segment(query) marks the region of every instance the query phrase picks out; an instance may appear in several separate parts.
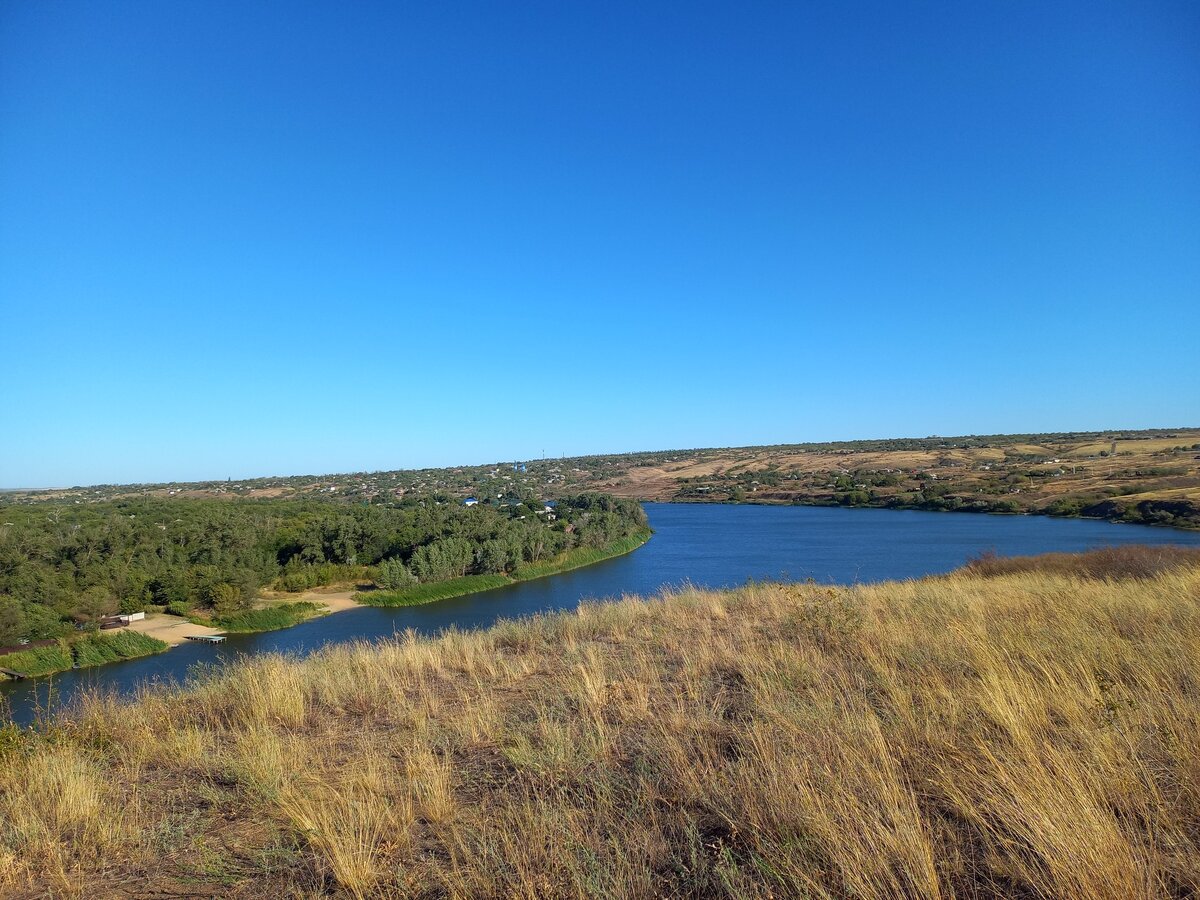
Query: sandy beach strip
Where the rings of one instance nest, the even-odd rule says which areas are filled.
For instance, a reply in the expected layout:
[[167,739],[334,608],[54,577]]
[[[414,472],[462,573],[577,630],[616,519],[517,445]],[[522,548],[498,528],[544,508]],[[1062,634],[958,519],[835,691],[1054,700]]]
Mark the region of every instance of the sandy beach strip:
[[[134,621],[127,626],[130,630],[149,635],[174,646],[182,644],[191,636],[218,635],[224,633],[220,629],[196,624],[185,618],[164,613],[148,613],[145,619]],[[306,601],[319,604],[327,608],[331,614],[359,607],[353,598],[355,591],[338,591],[328,593],[310,592],[289,597],[285,600],[267,601],[266,606],[273,603]]]
[[185,618],[163,613],[149,613],[145,619],[134,621],[127,626],[129,630],[139,632],[161,640],[173,646],[178,646],[191,636],[218,635],[224,633],[218,629],[194,623]]

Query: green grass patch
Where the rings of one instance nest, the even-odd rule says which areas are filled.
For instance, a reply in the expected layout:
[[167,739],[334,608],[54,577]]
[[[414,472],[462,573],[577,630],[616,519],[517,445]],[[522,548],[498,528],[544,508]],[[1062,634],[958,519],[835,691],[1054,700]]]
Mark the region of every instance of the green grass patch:
[[366,605],[393,607],[417,605],[469,594],[505,586],[513,583],[512,579],[504,575],[473,575],[437,582],[419,584],[396,591],[374,591],[355,594],[356,601]]
[[525,565],[518,568],[514,574],[515,581],[527,581],[580,568],[629,553],[646,543],[652,535],[650,529],[642,529],[634,534],[620,539],[600,548],[577,548],[568,551],[549,561]]
[[150,655],[168,649],[168,644],[150,636],[135,631],[121,631],[113,634],[98,633],[90,634],[71,645],[75,663],[81,668]]
[[64,640],[56,644],[0,655],[0,666],[30,676],[39,676],[70,669],[73,664],[71,652]]
[[318,604],[305,601],[301,601],[245,611],[228,616],[214,618],[209,624],[231,633],[247,633],[276,630],[292,626],[318,615],[323,608]]
[[61,640],[55,645],[33,648],[0,656],[0,666],[30,676],[43,676],[79,667],[88,667],[150,655],[168,649],[168,644],[155,638],[134,631],[121,631],[116,633],[90,633],[72,641]]

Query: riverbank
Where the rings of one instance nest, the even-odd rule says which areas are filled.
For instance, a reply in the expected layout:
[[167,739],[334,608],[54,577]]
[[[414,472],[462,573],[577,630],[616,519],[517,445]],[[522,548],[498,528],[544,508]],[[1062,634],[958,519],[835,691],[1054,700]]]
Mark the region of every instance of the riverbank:
[[[602,548],[578,548],[544,563],[521,567],[511,576],[474,576],[416,585],[404,592],[317,589],[293,596],[279,595],[262,601],[263,606],[221,619],[186,618],[165,613],[148,613],[145,619],[133,622],[113,636],[132,635],[139,637],[111,645],[121,653],[106,648],[86,654],[86,666],[130,659],[178,647],[193,637],[227,634],[247,634],[286,629],[316,618],[367,605],[385,607],[420,605],[550,576],[622,556],[646,544],[653,531],[645,529]],[[77,655],[57,644],[0,656],[0,669],[9,669],[31,677],[46,676],[78,667]],[[100,640],[109,641],[109,633],[103,633]]]
[[385,607],[413,606],[472,594],[559,574],[625,555],[644,545],[653,534],[652,529],[646,528],[601,548],[576,548],[561,555],[553,560],[521,566],[510,575],[484,575],[466,576],[441,582],[419,584],[397,591],[373,591],[356,593],[355,598],[360,604]]
[[1107,503],[1097,505],[1097,511],[1066,511],[1048,508],[1015,508],[1002,503],[972,502],[957,505],[919,502],[871,501],[849,503],[823,498],[809,498],[790,495],[782,497],[765,494],[736,499],[719,499],[708,496],[692,497],[677,497],[665,502],[691,505],[708,504],[757,506],[797,506],[801,507],[963,513],[978,515],[1021,516],[1099,521],[1115,524],[1144,525],[1190,532],[1200,531],[1200,502],[1164,505],[1158,501],[1145,501],[1131,508]]
[[1161,432],[945,437],[765,447],[753,447],[648,453],[630,457],[597,458],[583,469],[607,462],[596,486],[615,495],[656,502],[724,501],[951,511],[1018,513],[1200,528],[1200,429],[1174,429]]
[[[169,649],[170,644],[153,636],[132,629],[113,632],[95,632],[69,639],[60,639],[49,644],[0,655],[0,668],[23,677],[39,677],[79,668],[84,668],[147,656]],[[3,678],[15,677],[4,673]]]
[[186,618],[163,613],[148,613],[144,619],[131,622],[127,630],[141,633],[157,639],[173,647],[181,644],[191,637],[220,635],[221,631],[214,628],[196,623]]
[[208,619],[196,616],[187,618],[166,614],[149,614],[146,619],[131,624],[128,628],[158,637],[175,647],[196,636],[211,636],[225,634],[251,634],[286,629],[313,619],[354,608],[361,605],[354,601],[352,591],[336,591],[324,593],[314,591],[301,594],[289,601],[269,600],[261,606],[228,617]]
[[245,898],[288,895],[651,896],[1089,897],[1106,900],[1186,894],[1200,870],[1194,748],[1200,745],[1200,703],[1188,666],[1200,651],[1200,566],[1159,553],[1132,568],[1135,548],[1116,560],[1097,553],[855,588],[757,583],[732,591],[681,590],[498,625],[485,631],[330,648],[304,661],[278,655],[245,658],[185,688],[165,689],[130,703],[96,700],[38,732],[0,732],[0,893],[107,896],[115,883],[130,897],[187,893]]
[[[206,621],[163,613],[151,613],[119,630],[99,632],[71,640],[62,639],[46,645],[0,655],[0,667],[27,677],[42,677],[74,669],[139,658],[168,650],[183,644],[193,637],[212,636],[228,633],[251,633],[289,627],[314,617],[359,606],[350,599],[350,591],[332,595],[304,595],[323,598],[324,610],[311,601],[277,604],[249,611],[227,620]],[[12,677],[0,672],[0,678]]]
[[268,603],[230,615],[208,618],[195,616],[190,620],[197,624],[220,629],[224,632],[234,634],[248,634],[279,630],[294,626],[313,618],[329,614],[330,610],[322,604],[301,599],[288,602],[276,602]]

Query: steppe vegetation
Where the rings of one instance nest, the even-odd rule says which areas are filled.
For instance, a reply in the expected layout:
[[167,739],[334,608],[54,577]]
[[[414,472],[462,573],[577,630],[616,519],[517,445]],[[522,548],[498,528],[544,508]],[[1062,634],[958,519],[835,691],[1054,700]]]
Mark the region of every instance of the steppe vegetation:
[[596,481],[597,488],[619,495],[658,500],[781,503],[1099,518],[1134,523],[1200,528],[1200,429],[1173,431],[1036,435],[975,436],[676,452],[636,463]]
[[151,691],[129,704],[99,697],[33,731],[0,731],[0,884],[10,896],[449,897],[1086,897],[1101,900],[1195,896],[1200,884],[1200,564],[1193,552],[1126,551],[1006,563],[983,559],[949,576],[847,588],[763,583],[726,593],[684,589],[647,601],[632,598],[474,632],[332,648],[302,662],[274,655],[246,659],[185,689]]
[[1200,528],[1200,428],[1035,434],[940,436],[744,447],[647,451],[432,469],[262,478],[237,481],[143,485],[103,485],[49,490],[0,492],[0,506],[66,502],[84,504],[116,499],[297,499],[377,503],[421,499],[449,504],[473,495],[482,502],[530,496],[555,498],[593,490],[643,501],[791,503],[1084,517]]

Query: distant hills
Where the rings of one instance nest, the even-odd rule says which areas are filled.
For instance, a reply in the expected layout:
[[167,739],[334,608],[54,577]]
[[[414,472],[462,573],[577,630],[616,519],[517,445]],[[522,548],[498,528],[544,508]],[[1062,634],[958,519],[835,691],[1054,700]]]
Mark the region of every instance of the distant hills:
[[1175,525],[1200,526],[1200,428],[1032,434],[940,436],[726,448],[681,449],[490,463],[484,465],[200,482],[93,486],[48,490],[10,490],[0,493],[0,503],[61,502],[81,503],[151,494],[166,497],[309,497],[341,502],[389,502],[415,497],[453,499],[535,495],[549,497],[594,490],[642,500],[787,503],[1090,516]]

